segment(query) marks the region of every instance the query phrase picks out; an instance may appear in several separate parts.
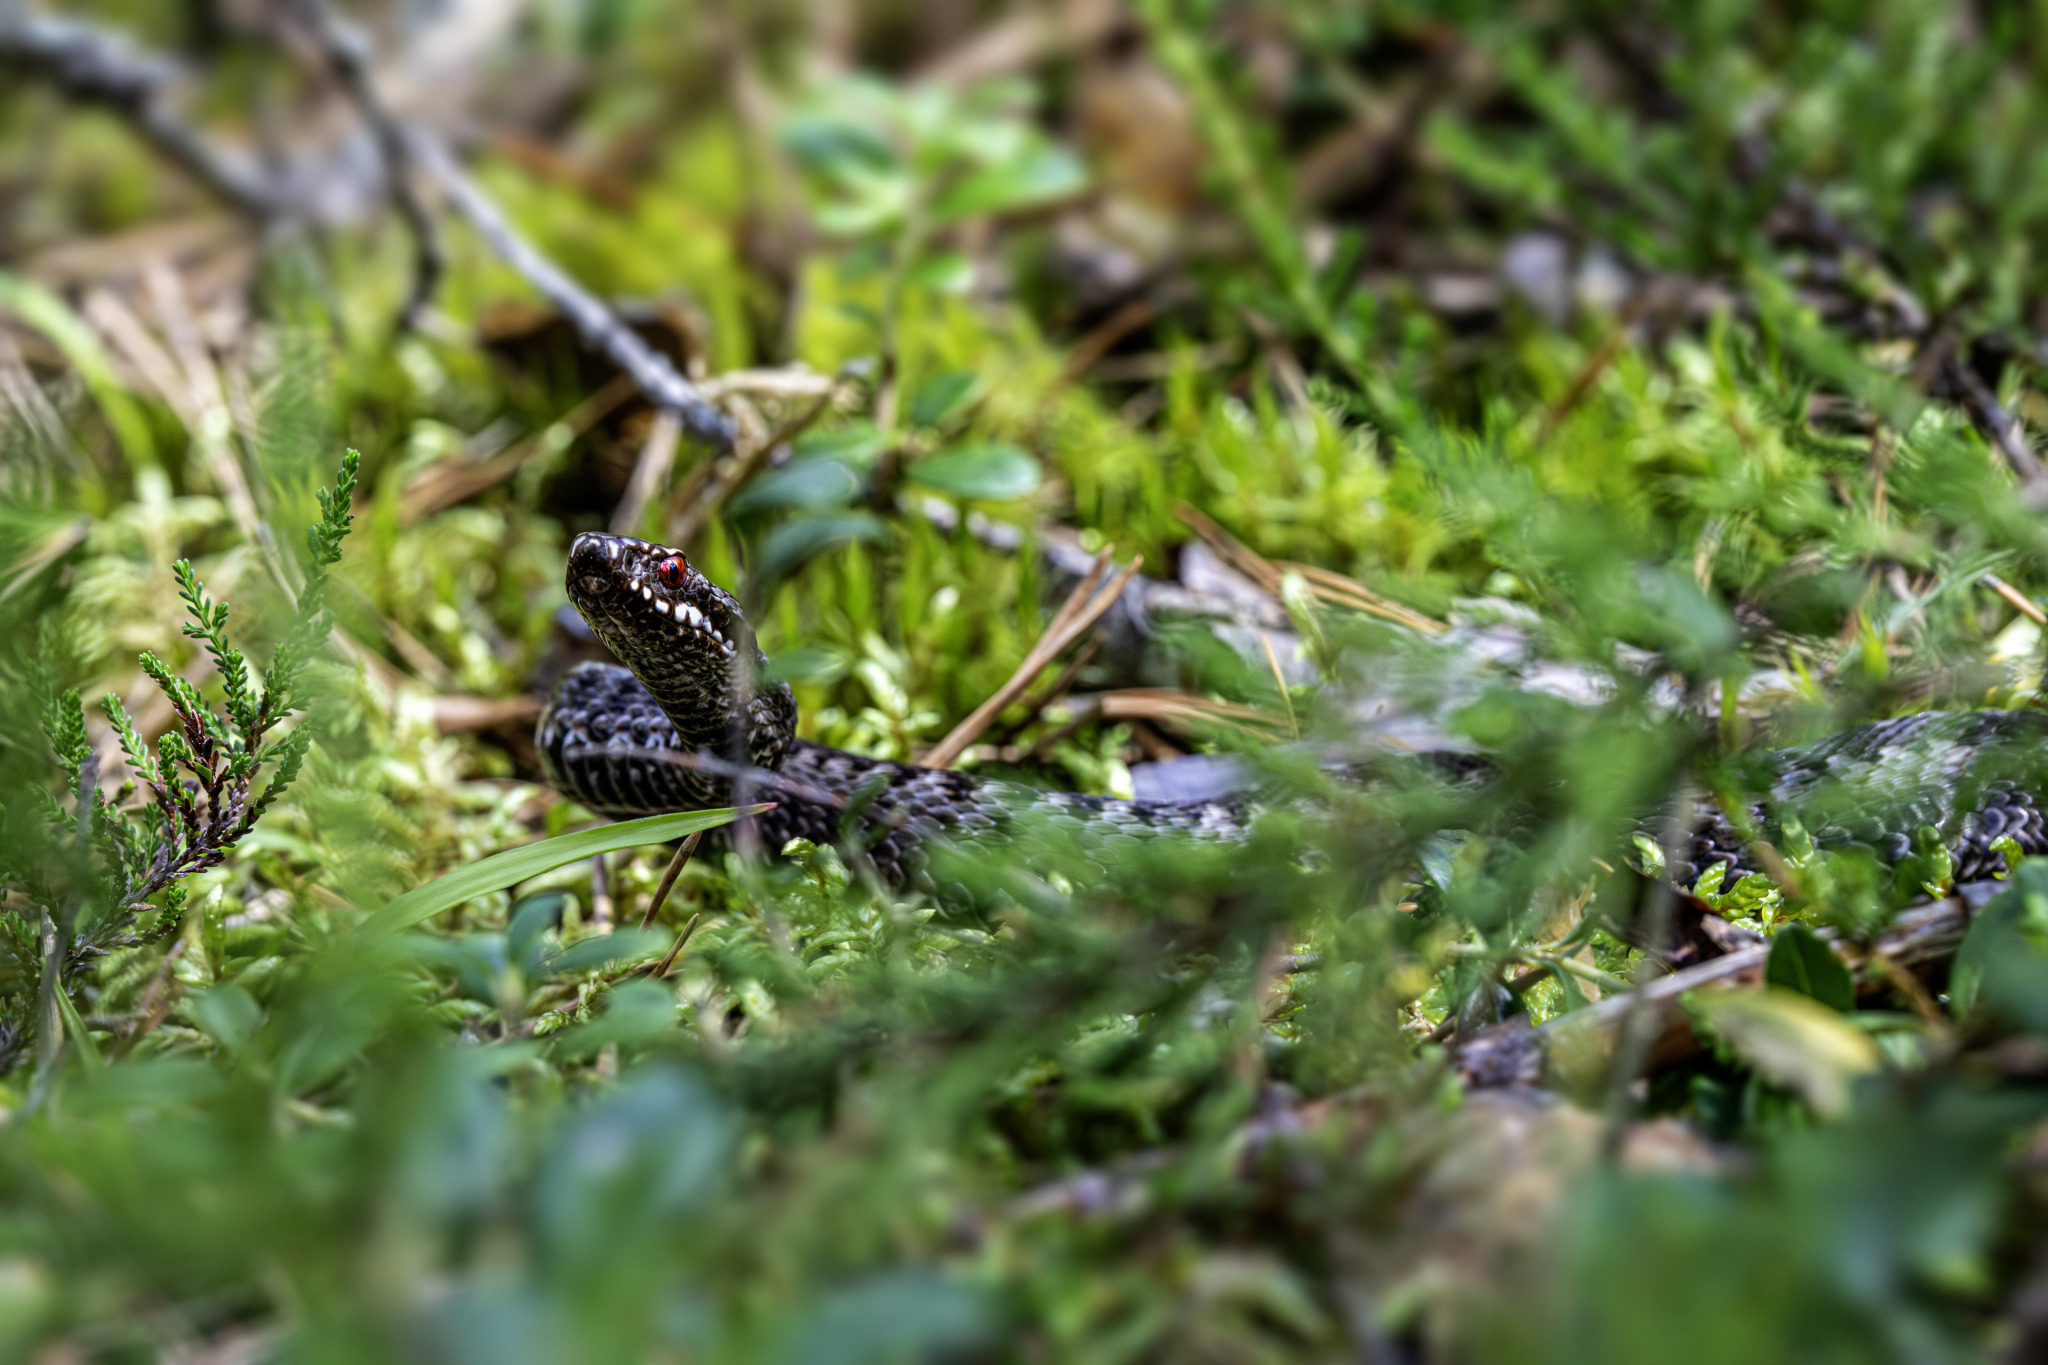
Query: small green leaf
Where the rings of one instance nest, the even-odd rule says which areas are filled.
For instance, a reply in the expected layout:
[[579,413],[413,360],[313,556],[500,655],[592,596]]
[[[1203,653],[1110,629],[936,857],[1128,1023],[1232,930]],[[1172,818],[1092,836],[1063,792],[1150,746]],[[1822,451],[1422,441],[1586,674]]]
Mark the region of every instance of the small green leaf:
[[881,543],[888,539],[888,529],[879,519],[866,513],[846,513],[837,515],[802,516],[783,522],[761,539],[757,572],[764,584],[779,581],[819,554],[854,541]]
[[1952,1013],[1962,1019],[1981,1007],[2037,1034],[2048,1034],[2048,859],[2027,858],[2002,891],[1977,913],[1958,951],[1952,969],[1949,997]]
[[728,505],[734,516],[744,517],[787,508],[845,507],[860,491],[860,480],[845,464],[833,459],[796,459],[753,480]]
[[851,660],[844,651],[820,645],[803,645],[771,657],[766,672],[767,679],[810,685],[828,685],[846,676],[851,668]]
[[967,294],[972,288],[975,280],[975,267],[971,258],[960,252],[942,252],[931,256],[918,263],[909,273],[908,279],[913,285],[939,294],[958,296]]
[[955,448],[920,462],[907,471],[908,479],[955,498],[1005,502],[1026,496],[1038,489],[1043,477],[1036,459],[1018,447],[1004,443],[986,443]]
[[197,996],[191,1005],[192,1014],[203,1029],[223,1047],[231,1051],[238,1051],[247,1047],[263,1024],[262,1009],[248,992],[235,984],[224,984]]
[[[805,460],[817,457],[828,457],[856,470],[863,470],[873,465],[890,445],[889,436],[870,422],[856,422],[828,431],[808,433],[796,442],[795,459]],[[871,310],[867,310],[865,321],[879,321]]]
[[807,172],[828,179],[841,179],[852,170],[874,172],[897,165],[897,151],[869,124],[860,120],[826,114],[807,114],[792,117],[781,126],[779,140],[786,153]]
[[739,809],[727,808],[672,813],[592,828],[510,849],[454,871],[394,898],[373,914],[363,927],[366,932],[381,933],[409,927],[472,899],[517,884],[577,860],[622,849],[662,843],[772,809],[774,802]]
[[609,963],[622,963],[657,957],[666,952],[673,942],[673,935],[655,931],[619,930],[612,933],[584,938],[542,961],[539,970],[544,975],[570,974],[602,967]]
[[973,370],[948,370],[935,375],[920,387],[910,406],[909,419],[914,426],[931,426],[940,423],[958,412],[980,393],[982,386],[981,376]]
[[1010,212],[1044,205],[1077,195],[1088,186],[1087,171],[1079,159],[1065,149],[1047,146],[968,175],[941,196],[933,211],[933,221],[940,226],[974,215]]
[[1783,927],[1773,939],[1765,974],[1766,983],[1800,993],[1845,1013],[1854,1008],[1855,996],[1853,980],[1847,967],[1823,939],[1802,924],[1792,923]]
[[1881,1058],[1873,1041],[1838,1014],[1797,993],[1769,988],[1762,990],[1703,990],[1687,997],[1687,1007],[1765,1079],[1797,1092],[1824,1118],[1839,1115],[1847,1109],[1855,1079],[1880,1069]]

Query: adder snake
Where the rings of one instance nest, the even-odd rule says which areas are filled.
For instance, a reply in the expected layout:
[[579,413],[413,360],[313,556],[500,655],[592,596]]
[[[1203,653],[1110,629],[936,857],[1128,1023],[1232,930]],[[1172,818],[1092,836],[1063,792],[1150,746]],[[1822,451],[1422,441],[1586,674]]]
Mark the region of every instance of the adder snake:
[[[680,551],[636,539],[584,533],[573,544],[566,573],[569,596],[598,639],[627,666],[585,662],[567,676],[539,719],[537,743],[548,779],[565,794],[605,815],[628,816],[728,805],[738,787],[779,804],[758,820],[764,845],[779,850],[792,836],[835,845],[851,834],[884,880],[897,887],[917,882],[925,865],[923,847],[936,837],[969,838],[999,833],[1024,811],[1069,827],[1086,844],[1145,838],[1171,830],[1231,838],[1243,834],[1245,811],[1232,803],[1151,803],[1030,789],[964,774],[873,759],[796,738],[796,705],[788,684],[767,679],[765,658],[736,600],[697,571]],[[2010,837],[2029,856],[2048,851],[2040,795],[2048,795],[2048,717],[2032,711],[1920,713],[1851,729],[1820,743],[1766,754],[1772,792],[1749,811],[1760,829],[1774,831],[1784,810],[1797,809],[1822,845],[1864,844],[1889,862],[1905,858],[1922,828],[1936,829],[1951,849],[1957,881],[1987,877],[2002,867],[2001,841]],[[1711,814],[1697,826],[1690,855],[1674,872],[1684,880],[1718,860],[1738,874],[1752,870],[1745,839],[1724,815]]]

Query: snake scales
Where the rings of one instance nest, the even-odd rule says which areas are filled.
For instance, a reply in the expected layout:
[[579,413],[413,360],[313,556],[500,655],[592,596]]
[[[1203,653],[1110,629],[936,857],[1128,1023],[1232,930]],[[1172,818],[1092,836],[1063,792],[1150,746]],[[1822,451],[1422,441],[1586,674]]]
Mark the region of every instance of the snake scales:
[[893,886],[912,884],[924,867],[922,848],[933,836],[995,835],[1024,810],[1073,828],[1084,840],[1138,838],[1169,830],[1232,835],[1241,831],[1240,811],[1225,803],[1148,803],[1016,787],[963,774],[874,759],[796,738],[796,705],[787,683],[763,681],[766,662],[736,600],[692,567],[681,552],[640,540],[584,533],[572,545],[566,579],[571,600],[599,640],[629,667],[586,662],[569,673],[538,720],[537,743],[549,781],[582,804],[607,815],[635,815],[730,805],[736,782],[778,805],[758,820],[764,845],[775,850],[794,837],[837,845],[847,822],[880,876]]
[[[925,866],[922,847],[934,838],[997,835],[1023,811],[1069,826],[1085,843],[1146,837],[1169,830],[1235,838],[1244,831],[1244,810],[1230,803],[1150,803],[1029,789],[957,773],[873,759],[796,738],[796,705],[787,683],[765,681],[766,661],[736,600],[697,571],[680,551],[631,538],[584,533],[573,544],[566,573],[570,599],[600,641],[628,666],[585,662],[567,676],[539,718],[537,744],[548,779],[561,791],[601,814],[625,816],[721,806],[755,795],[779,803],[759,821],[763,843],[776,850],[794,836],[833,845],[852,833],[884,880],[897,887],[917,883]],[[1770,795],[1748,812],[1759,829],[1774,834],[1785,811],[1794,810],[1822,846],[1862,844],[1890,862],[1911,854],[1918,831],[1931,826],[1949,844],[1957,881],[1977,880],[2003,868],[1997,842],[2009,837],[2029,856],[2048,852],[2048,828],[2038,796],[2048,796],[2048,717],[2030,711],[1920,713],[1851,729],[1821,743],[1769,753]],[[1754,870],[1745,840],[1726,816],[1714,811],[1696,826],[1690,857],[1672,871],[1687,881],[1713,862],[1729,864],[1729,878]]]

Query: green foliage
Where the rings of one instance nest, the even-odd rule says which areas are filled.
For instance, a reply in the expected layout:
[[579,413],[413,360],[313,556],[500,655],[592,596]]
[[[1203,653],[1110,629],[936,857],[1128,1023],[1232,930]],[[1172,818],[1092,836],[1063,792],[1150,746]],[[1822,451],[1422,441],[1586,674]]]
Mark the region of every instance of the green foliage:
[[1855,1008],[1854,984],[1848,969],[1825,942],[1805,926],[1795,923],[1785,926],[1774,936],[1765,974],[1767,983],[1803,994],[1839,1011],[1847,1012]]
[[[332,1359],[1963,1360],[2013,1349],[2041,1246],[2039,1051],[2048,1033],[2048,867],[2001,840],[2009,881],[1972,924],[1952,971],[1904,984],[1879,957],[1904,908],[1953,889],[1957,811],[1875,782],[1779,802],[1768,753],[1873,718],[2035,701],[2043,636],[1983,582],[2048,597],[2048,532],[1956,388],[1962,366],[2039,435],[2043,46],[2019,11],[1951,5],[1143,5],[1112,33],[1047,44],[1035,13],[986,51],[1035,64],[1032,85],[791,79],[845,58],[945,67],[895,11],[860,5],[823,63],[791,16],[626,2],[532,7],[503,58],[544,111],[476,169],[524,232],[597,292],[682,298],[685,362],[836,377],[821,408],[736,383],[763,461],[684,549],[742,597],[814,740],[910,761],[1011,675],[1069,585],[1036,550],[1049,533],[1196,581],[1186,502],[1271,564],[1270,601],[1217,574],[1143,638],[1114,618],[1061,697],[1000,715],[971,761],[1006,779],[1121,795],[1164,743],[1234,763],[1263,793],[1243,842],[1193,846],[1055,818],[934,863],[938,895],[886,893],[848,849],[705,844],[643,931],[671,840],[731,811],[599,825],[537,782],[524,699],[583,649],[555,624],[568,536],[604,524],[647,446],[643,406],[567,421],[607,379],[582,352],[502,325],[496,305],[531,295],[464,232],[426,330],[387,337],[405,251],[347,227],[269,255],[244,350],[209,316],[234,432],[211,430],[101,335],[99,290],[33,286],[35,250],[182,203],[115,128],[0,90],[0,152],[33,142],[47,171],[4,175],[27,263],[0,280],[30,388],[1,347],[0,508],[0,1226],[0,1355],[118,1359],[256,1352]],[[1691,991],[1682,1034],[1619,993],[1712,954],[1699,906],[1772,937],[1763,987]],[[1772,873],[1661,891],[1672,812],[1712,801]],[[199,65],[232,51],[198,115],[224,114],[265,59],[258,36],[105,5]],[[1473,1036],[1547,1038],[1542,1096],[1469,1086]],[[1241,729],[1137,710],[1169,686],[1256,712]],[[644,527],[732,468],[686,448]],[[1506,266],[1533,237],[1559,243],[1558,302]],[[1161,211],[1125,168],[1177,147],[1180,198]],[[1334,574],[1450,627],[1412,631],[1344,599]],[[315,498],[313,461],[346,439],[368,453]],[[420,490],[517,466],[450,507]],[[1138,99],[1135,139],[1089,100]],[[302,557],[271,534],[318,506]]]
[[[150,750],[117,694],[107,694],[101,706],[133,776],[123,791],[142,785],[151,795],[139,818],[105,798],[78,690],[56,693],[40,671],[41,729],[64,779],[60,801],[41,788],[22,794],[42,807],[35,813],[14,793],[2,815],[15,838],[0,875],[23,891],[29,905],[16,910],[15,962],[25,966],[36,917],[49,927],[36,955],[43,960],[40,1017],[33,1022],[20,1007],[0,1027],[13,1046],[9,1063],[40,1028],[44,1071],[57,1060],[52,1029],[61,1014],[73,1041],[88,1054],[93,1046],[70,1001],[75,981],[95,954],[160,943],[179,930],[187,898],[176,884],[223,862],[298,777],[312,733],[302,725],[273,738],[278,725],[304,704],[298,693],[306,665],[332,629],[325,601],[326,570],[340,559],[361,459],[352,449],[343,461],[333,489],[320,491],[321,521],[308,530],[308,569],[291,624],[257,685],[243,653],[227,639],[228,605],[210,598],[189,560],[172,566],[178,595],[191,616],[181,631],[204,647],[220,680],[226,715],[215,712],[196,685],[148,650],[140,658],[141,670],[164,691],[176,722]],[[70,864],[66,877],[49,877],[53,859]],[[267,766],[270,775],[259,789],[255,779]]]

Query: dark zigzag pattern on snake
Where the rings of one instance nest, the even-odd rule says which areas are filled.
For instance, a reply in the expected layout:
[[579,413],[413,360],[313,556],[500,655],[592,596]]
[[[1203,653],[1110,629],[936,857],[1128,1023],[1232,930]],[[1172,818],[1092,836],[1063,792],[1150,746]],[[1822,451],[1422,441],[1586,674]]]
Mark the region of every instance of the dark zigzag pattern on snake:
[[[764,846],[773,852],[797,836],[825,846],[840,844],[846,810],[791,793],[806,786],[856,804],[859,842],[885,882],[899,887],[916,883],[924,866],[923,847],[935,837],[1000,839],[1020,813],[1066,826],[1088,845],[1102,839],[1147,837],[1167,830],[1231,838],[1242,834],[1241,811],[1227,803],[1149,803],[1017,787],[961,773],[875,759],[803,740],[793,740],[772,773],[788,785],[757,790],[756,799],[777,801],[777,808],[757,819]],[[688,753],[671,722],[632,673],[615,665],[585,663],[568,675],[542,718],[537,739],[552,783],[600,814],[623,817],[723,805],[730,799],[730,783],[666,761],[656,755]]]
[[[667,759],[740,747],[755,768],[773,773],[786,786],[764,794],[780,804],[758,822],[765,846],[777,850],[795,836],[823,844],[840,844],[850,802],[859,842],[883,878],[897,887],[921,881],[924,846],[937,837],[1002,839],[1021,813],[1033,813],[1078,833],[1084,845],[1176,832],[1223,838],[1243,837],[1247,811],[1241,803],[1147,803],[1040,790],[866,757],[795,738],[795,704],[786,685],[751,686],[765,665],[737,603],[669,548],[624,538],[585,534],[572,549],[568,575],[571,598],[601,640],[632,667],[586,663],[570,673],[542,713],[536,736],[544,768],[556,787],[604,815],[631,816],[728,804],[733,794],[727,779]],[[1769,840],[1782,837],[1782,812],[1794,811],[1822,847],[1864,846],[1893,863],[1911,854],[1916,831],[1931,826],[1949,843],[1958,881],[1978,880],[2005,870],[1996,842],[2009,837],[2029,856],[2048,852],[2041,794],[2048,793],[2048,717],[2031,711],[1925,712],[1850,729],[1821,742],[1760,755],[1770,793],[1747,812],[1752,826]],[[1712,809],[1697,823],[1688,856],[1671,870],[1687,886],[1713,862],[1728,865],[1724,886],[1757,869],[1746,842],[1725,814]]]

